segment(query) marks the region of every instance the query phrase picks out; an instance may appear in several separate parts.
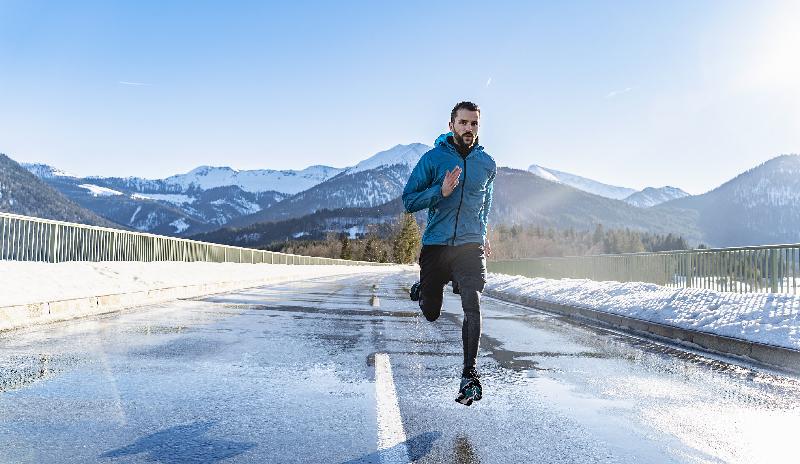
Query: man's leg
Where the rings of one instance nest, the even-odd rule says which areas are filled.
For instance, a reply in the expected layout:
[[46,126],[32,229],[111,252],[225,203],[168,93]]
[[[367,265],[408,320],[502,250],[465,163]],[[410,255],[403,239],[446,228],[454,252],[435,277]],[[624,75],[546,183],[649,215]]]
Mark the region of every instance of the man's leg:
[[482,327],[481,326],[480,297],[486,282],[486,268],[483,247],[478,244],[466,244],[457,247],[456,254],[452,265],[453,281],[458,283],[464,314],[462,329],[462,336],[464,355],[464,371],[475,368],[479,346]]
[[441,312],[443,301],[443,295],[444,287],[450,279],[449,269],[445,260],[446,256],[447,246],[441,245],[423,245],[419,259],[420,269],[420,295],[419,304],[426,319],[431,322],[437,320]]

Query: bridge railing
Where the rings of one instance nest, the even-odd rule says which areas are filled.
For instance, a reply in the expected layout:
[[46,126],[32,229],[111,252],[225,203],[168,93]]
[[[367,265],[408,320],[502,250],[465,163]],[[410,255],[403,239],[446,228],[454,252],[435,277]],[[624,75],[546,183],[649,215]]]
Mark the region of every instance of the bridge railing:
[[380,263],[295,255],[198,241],[158,235],[44,219],[7,213],[0,213],[0,260],[37,261],[54,263],[70,261],[188,261],[285,264],[300,265],[386,265]]
[[777,245],[628,254],[510,260],[489,262],[487,267],[490,272],[555,279],[566,278],[588,279],[601,281],[646,282],[677,288],[700,288],[739,293],[752,292],[779,293],[796,295],[800,273],[800,244]]

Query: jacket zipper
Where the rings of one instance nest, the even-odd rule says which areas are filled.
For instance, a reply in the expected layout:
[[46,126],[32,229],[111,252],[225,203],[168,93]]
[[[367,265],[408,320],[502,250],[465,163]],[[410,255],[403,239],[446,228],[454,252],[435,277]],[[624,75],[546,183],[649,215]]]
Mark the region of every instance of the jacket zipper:
[[455,245],[456,238],[457,234],[458,222],[460,213],[460,209],[463,203],[464,189],[465,184],[466,180],[467,170],[467,163],[466,156],[464,156],[463,159],[464,168],[463,172],[464,176],[464,180],[462,183],[462,187],[459,206],[458,205],[457,212],[455,221],[454,234],[452,240],[452,245]]

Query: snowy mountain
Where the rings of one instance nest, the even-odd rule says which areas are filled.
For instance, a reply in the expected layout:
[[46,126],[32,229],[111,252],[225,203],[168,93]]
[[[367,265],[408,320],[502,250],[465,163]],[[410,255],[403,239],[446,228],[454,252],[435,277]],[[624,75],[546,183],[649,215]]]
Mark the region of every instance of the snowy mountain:
[[0,212],[5,212],[57,220],[109,227],[118,227],[118,226],[71,201],[63,195],[33,175],[26,169],[4,154],[0,154]]
[[57,177],[71,176],[71,175],[59,169],[53,167],[46,164],[32,163],[18,163],[27,170],[32,173],[37,177],[41,179]]
[[696,228],[694,215],[683,212],[666,211],[638,208],[623,201],[608,198],[578,189],[564,183],[552,181],[528,171],[500,167],[498,171],[494,189],[494,198],[490,219],[491,224],[532,224],[560,229],[592,230],[598,223],[608,228],[621,229],[625,228],[662,234],[672,233],[680,235],[692,242],[699,241],[702,237],[701,231]]
[[800,243],[800,155],[781,155],[745,172],[708,193],[674,200],[655,206],[650,210],[678,210],[687,211],[698,216],[698,225],[703,231],[707,245],[720,247],[792,243]]
[[559,182],[590,193],[608,198],[620,200],[624,199],[635,193],[636,190],[624,187],[610,185],[572,174],[542,167],[534,164],[528,168],[528,171],[538,176],[551,181]]
[[[83,178],[74,177],[54,167],[42,164],[27,164],[26,168],[76,202],[104,217],[139,230],[169,234],[189,235],[203,232],[227,224],[236,219],[254,216],[245,223],[292,218],[315,212],[319,209],[349,207],[374,207],[399,196],[410,170],[429,147],[422,144],[397,145],[376,154],[349,168],[334,168],[326,166],[312,166],[302,170],[237,170],[227,167],[201,166],[187,173],[160,179],[105,177],[94,176]],[[282,207],[259,215],[262,210],[270,209],[290,196],[293,200]]]
[[[295,238],[322,239],[330,232],[338,233],[364,230],[372,224],[380,224],[395,220],[404,210],[399,195],[410,168],[396,165],[389,167],[383,167],[349,175],[344,173],[311,189],[250,217],[242,218],[224,228],[193,237],[202,240],[245,246],[269,247],[276,242]],[[546,180],[527,171],[499,167],[495,185],[495,199],[490,220],[491,224],[535,224],[562,229],[592,229],[599,223],[610,228],[630,228],[661,233],[677,233],[695,242],[701,239],[692,214],[664,212],[638,208],[619,200],[610,199],[585,192],[561,183]],[[341,197],[359,197],[354,186],[364,185],[366,191],[386,191],[386,185],[364,184],[369,181],[385,180],[397,175],[397,197],[378,206],[353,208],[344,206],[332,206],[345,204],[339,201],[324,203],[335,192],[348,192]],[[417,214],[418,220],[424,224],[426,211]],[[325,203],[332,207],[321,208]],[[295,216],[299,212],[305,212],[300,216]]]
[[316,165],[299,171],[289,170],[236,170],[229,167],[220,167],[202,166],[194,169],[188,173],[168,177],[163,181],[168,184],[181,186],[185,190],[197,189],[204,190],[219,187],[236,186],[247,192],[254,193],[273,191],[289,194],[295,194],[308,189],[340,173],[343,169]]
[[300,238],[308,240],[316,240],[325,239],[328,233],[349,233],[351,238],[357,238],[380,224],[389,224],[397,220],[404,210],[400,198],[381,205],[367,208],[322,209],[310,214],[295,218],[271,222],[257,222],[244,227],[225,227],[206,233],[195,235],[192,239],[239,246],[268,248],[276,242]]
[[634,206],[642,208],[647,208],[672,200],[689,196],[687,192],[675,187],[666,186],[659,188],[648,187],[625,198],[624,201]]
[[352,173],[345,171],[335,177],[250,216],[245,216],[231,221],[230,226],[241,227],[262,222],[281,221],[301,217],[325,209],[330,210],[344,208],[368,208],[380,205],[400,197],[412,168],[405,164],[394,164],[390,166],[382,166],[372,169]]
[[431,149],[432,147],[419,143],[414,143],[409,145],[398,145],[388,150],[380,152],[352,167],[347,168],[343,171],[348,174],[352,174],[381,167],[391,166],[399,164],[408,167],[410,171],[417,163],[423,154]]
[[399,197],[412,170],[423,154],[432,147],[422,144],[416,143],[408,145],[397,145],[388,150],[380,152],[352,167],[347,168],[337,175],[264,210],[252,215],[242,217],[231,222],[230,226],[241,227],[261,222],[282,221],[307,215],[323,209],[356,208],[370,208],[383,204]]
[[254,213],[284,199],[287,195],[277,192],[246,192],[235,186],[223,187],[201,190],[195,188],[185,189],[179,185],[167,183],[163,180],[151,180],[132,177],[126,178],[112,178],[96,177],[78,178],[70,176],[55,168],[45,165],[26,165],[29,172],[40,175],[43,181],[77,204],[113,222],[136,230],[169,235],[186,235],[210,230],[226,223],[232,218]]

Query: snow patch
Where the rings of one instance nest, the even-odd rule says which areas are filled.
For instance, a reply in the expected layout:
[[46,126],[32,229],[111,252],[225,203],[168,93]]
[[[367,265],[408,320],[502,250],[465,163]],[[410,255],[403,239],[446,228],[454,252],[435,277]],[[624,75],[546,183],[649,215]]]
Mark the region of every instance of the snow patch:
[[344,230],[348,235],[349,239],[357,239],[359,235],[363,235],[365,232],[365,227],[363,226],[353,226]]
[[129,224],[133,224],[136,217],[141,210],[142,208],[141,206],[137,206],[137,208],[133,214],[130,219]]
[[44,179],[58,177],[74,177],[74,176],[62,170],[46,164],[36,163],[20,163],[23,167],[36,176],[41,179]]
[[557,183],[561,183],[556,176],[555,176],[544,168],[537,165],[531,165],[528,170],[532,173],[544,179]]
[[182,194],[164,194],[148,193],[144,194],[140,193],[133,193],[130,198],[137,200],[153,200],[167,202],[175,205],[192,204],[196,201],[197,198]]
[[175,233],[179,234],[183,232],[189,228],[191,226],[186,222],[185,218],[181,218],[177,220],[170,223],[171,224],[168,224],[176,228]]
[[671,288],[648,283],[632,282],[595,281],[582,279],[560,279],[530,278],[490,273],[486,288],[493,291],[518,296],[524,296],[556,303],[586,307],[594,310],[641,319],[682,328],[795,349],[800,349],[800,296],[758,293],[729,293],[697,288]]
[[81,184],[78,186],[87,190],[89,194],[95,197],[104,196],[112,196],[123,195],[123,193],[112,189],[91,184]]

